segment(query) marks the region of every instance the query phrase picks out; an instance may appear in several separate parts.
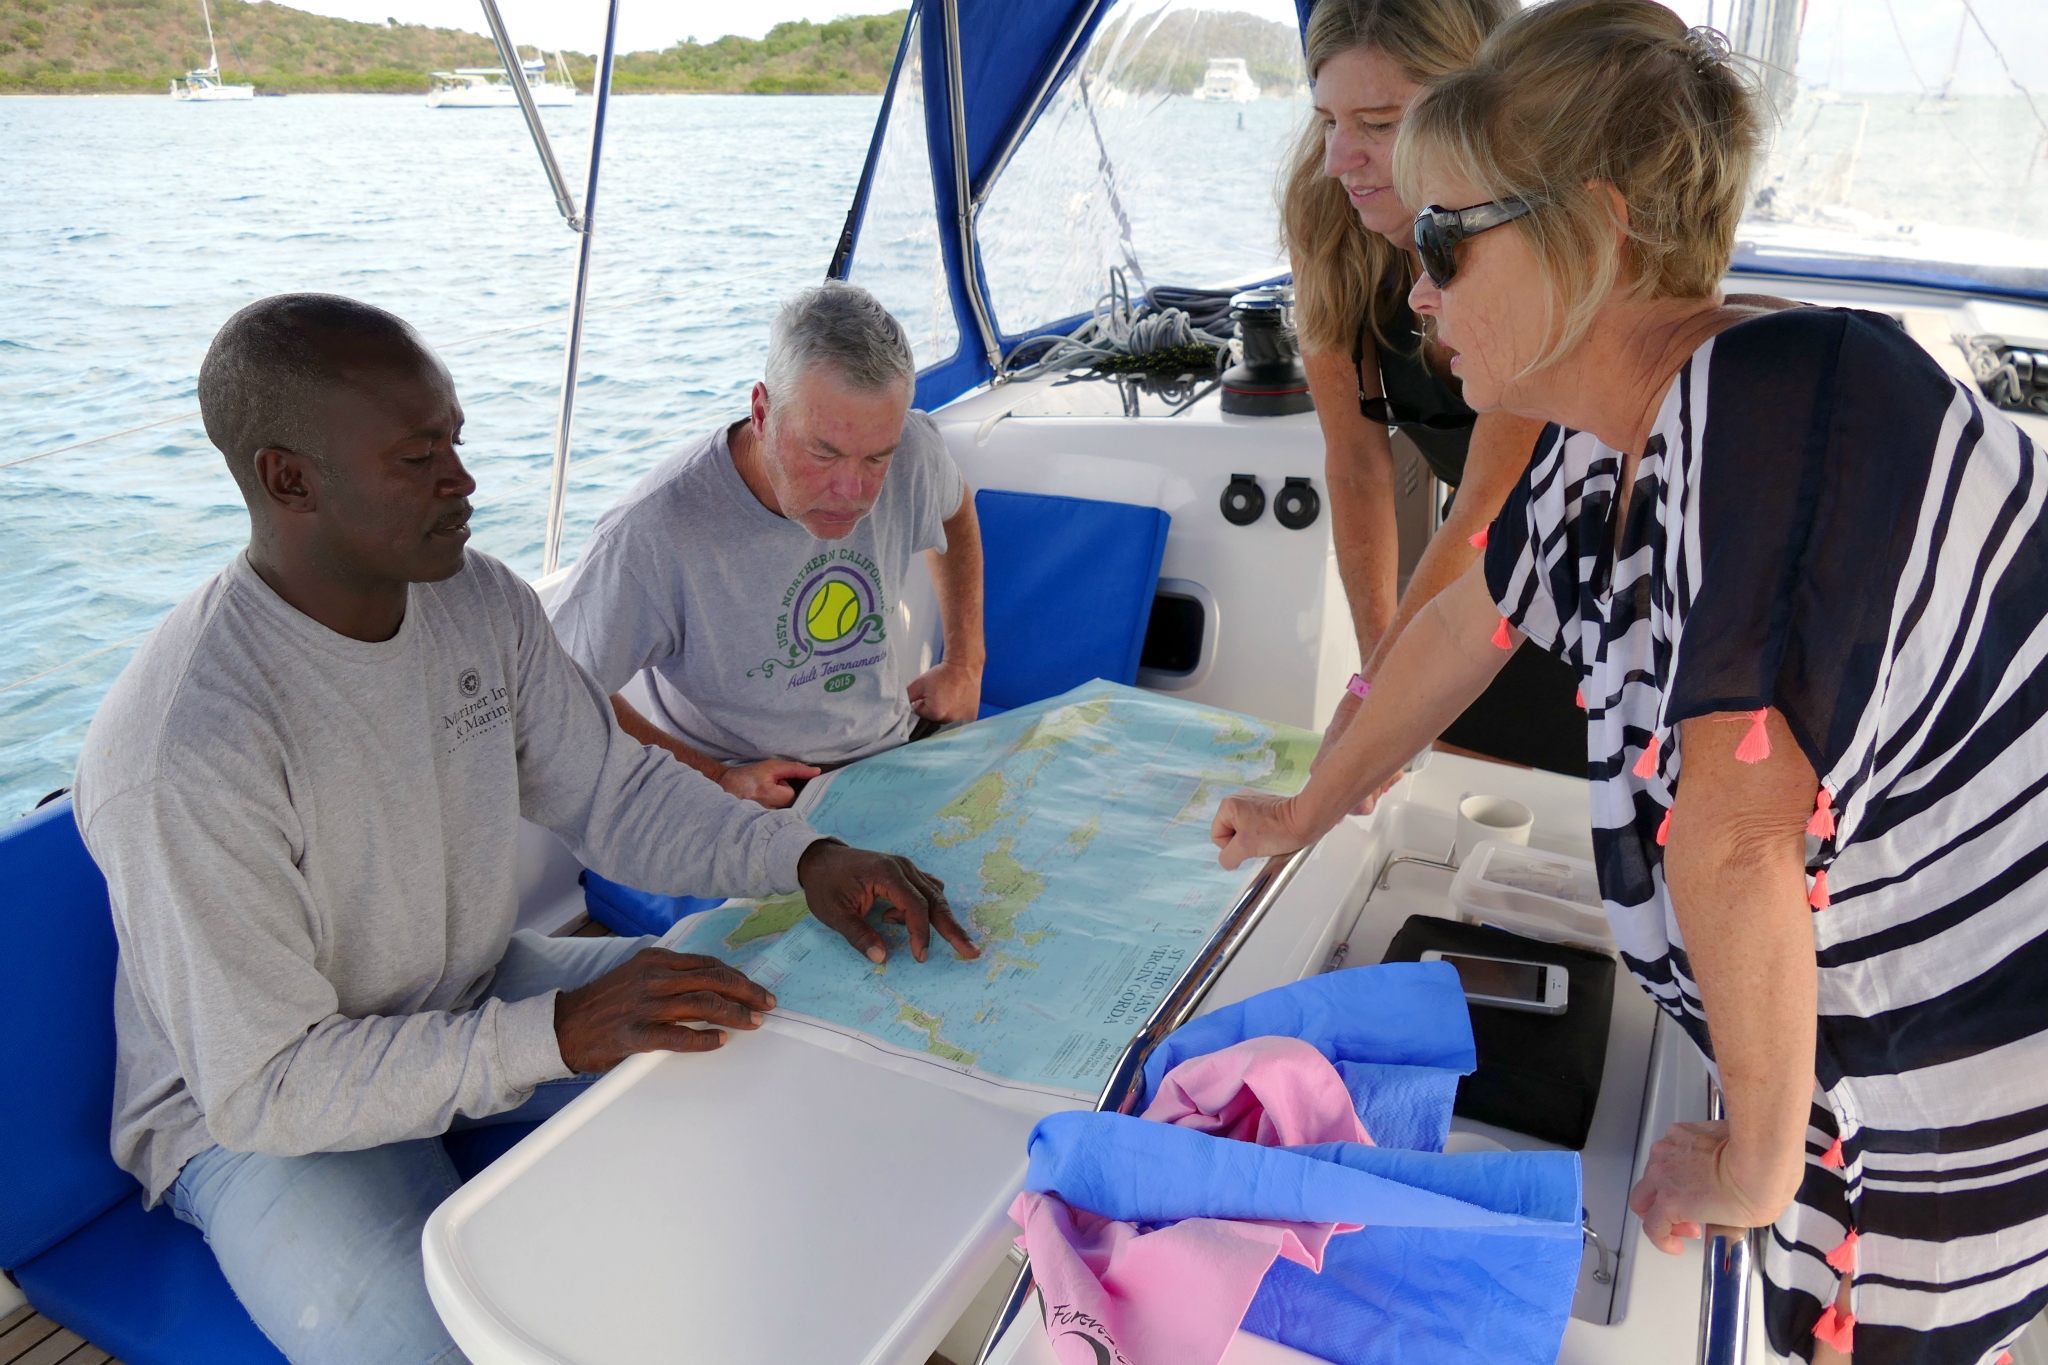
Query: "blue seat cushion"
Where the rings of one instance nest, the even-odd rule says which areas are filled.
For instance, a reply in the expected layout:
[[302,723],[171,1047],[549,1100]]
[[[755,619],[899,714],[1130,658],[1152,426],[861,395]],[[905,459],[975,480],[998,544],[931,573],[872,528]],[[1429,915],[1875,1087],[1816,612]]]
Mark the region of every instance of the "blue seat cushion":
[[636,889],[610,880],[588,870],[581,875],[587,911],[591,918],[618,934],[626,936],[661,935],[683,918],[725,904],[725,897],[668,896]]
[[166,1205],[145,1212],[139,1193],[122,1199],[67,1239],[12,1272],[34,1308],[130,1365],[285,1365],[285,1358],[266,1338],[234,1296],[202,1234],[177,1219]]
[[1134,504],[983,489],[975,493],[984,551],[984,632],[987,650],[981,699],[991,707],[1010,709],[1042,700],[1097,678],[1134,685],[1171,521],[1164,510]]
[[81,842],[68,798],[0,829],[0,1031],[0,1070],[14,1099],[0,1128],[0,1266],[13,1268],[34,1258],[140,1188],[114,1164],[110,1152],[115,1045],[112,997],[116,949],[106,883]]

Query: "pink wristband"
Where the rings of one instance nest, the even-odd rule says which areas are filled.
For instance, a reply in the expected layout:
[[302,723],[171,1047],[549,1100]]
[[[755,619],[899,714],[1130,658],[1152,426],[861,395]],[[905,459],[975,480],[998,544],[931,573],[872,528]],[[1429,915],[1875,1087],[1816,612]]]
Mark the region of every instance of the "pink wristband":
[[1352,695],[1362,699],[1366,698],[1370,693],[1372,684],[1364,679],[1360,673],[1353,673],[1345,689]]

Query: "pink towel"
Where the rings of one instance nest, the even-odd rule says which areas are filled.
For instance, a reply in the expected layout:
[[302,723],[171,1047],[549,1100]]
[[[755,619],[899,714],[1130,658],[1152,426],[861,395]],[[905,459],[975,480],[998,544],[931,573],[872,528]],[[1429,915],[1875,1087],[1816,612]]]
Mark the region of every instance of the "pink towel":
[[[1011,1206],[1043,1297],[1049,1337],[1062,1365],[1217,1365],[1274,1260],[1282,1255],[1319,1273],[1328,1238],[1357,1226],[1193,1218],[1151,1232],[1068,1207],[1055,1197],[1026,1191]],[[1182,1063],[1166,1075],[1143,1117],[1263,1145],[1301,1145],[1329,1141],[1370,1142],[1341,1077],[1317,1049],[1297,1039],[1263,1036]]]

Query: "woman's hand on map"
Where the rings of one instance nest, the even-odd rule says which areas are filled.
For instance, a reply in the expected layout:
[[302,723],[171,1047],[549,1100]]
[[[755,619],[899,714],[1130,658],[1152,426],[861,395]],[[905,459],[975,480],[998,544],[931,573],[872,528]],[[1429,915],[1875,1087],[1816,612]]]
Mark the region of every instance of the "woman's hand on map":
[[901,856],[853,848],[836,839],[819,839],[806,849],[798,863],[798,878],[814,918],[840,934],[856,949],[878,965],[887,959],[887,945],[867,918],[878,904],[887,905],[882,918],[906,926],[913,958],[925,962],[932,932],[936,930],[963,960],[976,958],[981,954],[954,916],[944,893],[943,883]]
[[1219,849],[1221,866],[1234,871],[1247,860],[1258,856],[1291,853],[1307,845],[1314,836],[1304,832],[1301,806],[1295,797],[1284,797],[1247,790],[1225,798],[1212,824],[1211,839]]
[[808,780],[819,776],[822,770],[794,761],[772,759],[741,766],[729,767],[715,779],[720,787],[732,796],[754,802],[768,809],[783,809],[793,804],[796,794],[789,784],[792,779]]
[[774,995],[719,959],[650,947],[640,951],[625,963],[581,987],[558,994],[555,1007],[555,1031],[563,1063],[578,1074],[607,1071],[632,1054],[656,1050],[691,1052],[713,1050],[727,1040],[723,1028],[750,1030],[759,1027],[763,1012],[775,1007]]

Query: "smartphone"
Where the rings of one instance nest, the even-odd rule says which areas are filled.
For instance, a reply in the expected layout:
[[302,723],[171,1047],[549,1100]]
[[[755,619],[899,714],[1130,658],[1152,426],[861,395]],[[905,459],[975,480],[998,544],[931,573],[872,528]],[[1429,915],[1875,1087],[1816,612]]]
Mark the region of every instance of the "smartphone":
[[1569,977],[1566,967],[1528,961],[1450,953],[1430,949],[1421,954],[1421,960],[1448,962],[1458,971],[1466,998],[1474,1004],[1561,1016],[1567,1009]]

